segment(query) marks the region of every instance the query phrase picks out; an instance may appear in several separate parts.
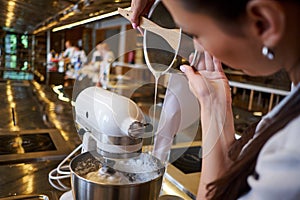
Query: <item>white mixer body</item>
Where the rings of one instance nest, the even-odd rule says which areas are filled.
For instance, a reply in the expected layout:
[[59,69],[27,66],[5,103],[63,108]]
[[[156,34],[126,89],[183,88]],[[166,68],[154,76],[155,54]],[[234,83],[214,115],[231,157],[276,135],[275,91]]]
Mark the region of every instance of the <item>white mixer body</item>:
[[133,138],[128,132],[131,125],[135,122],[139,122],[144,123],[145,119],[143,114],[139,107],[130,99],[99,87],[89,87],[80,92],[75,103],[75,115],[78,126],[86,131],[83,138],[83,144],[86,151],[95,150],[95,144],[98,150],[116,154],[121,154],[139,151],[142,147],[142,138]]

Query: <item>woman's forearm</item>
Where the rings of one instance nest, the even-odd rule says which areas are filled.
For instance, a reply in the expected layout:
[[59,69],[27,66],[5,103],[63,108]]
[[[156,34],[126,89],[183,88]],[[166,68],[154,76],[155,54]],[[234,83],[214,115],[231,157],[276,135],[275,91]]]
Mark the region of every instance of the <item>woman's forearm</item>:
[[207,101],[211,103],[201,103],[201,114],[202,136],[202,164],[201,177],[198,192],[197,199],[205,199],[206,191],[207,193],[206,186],[207,184],[215,180],[227,169],[231,162],[227,155],[228,150],[230,146],[234,140],[234,129],[232,108],[230,103],[222,102],[228,105],[223,105],[214,101]]

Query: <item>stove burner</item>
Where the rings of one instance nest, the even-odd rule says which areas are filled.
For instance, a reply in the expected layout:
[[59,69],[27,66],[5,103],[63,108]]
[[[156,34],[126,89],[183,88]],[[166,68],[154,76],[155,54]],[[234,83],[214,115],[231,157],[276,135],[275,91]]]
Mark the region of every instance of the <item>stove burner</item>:
[[39,134],[35,134],[13,135],[0,135],[0,155],[15,154],[22,154],[32,152],[38,152],[56,150],[56,148],[49,134],[47,133],[40,133]]
[[[186,149],[182,148],[172,149],[170,155],[170,161],[175,160],[175,161],[171,163],[177,168],[186,174],[198,172],[201,172],[201,168],[202,160],[201,156],[202,148],[199,146],[195,147],[189,147],[185,152],[184,151]],[[182,154],[183,151],[185,153]]]
[[68,145],[66,145],[66,140],[62,136],[60,132],[56,129],[36,129],[34,130],[30,130],[14,131],[4,130],[0,131],[0,165],[5,164],[11,164],[29,162],[33,162],[49,160],[53,160],[62,159],[66,157],[70,152]]

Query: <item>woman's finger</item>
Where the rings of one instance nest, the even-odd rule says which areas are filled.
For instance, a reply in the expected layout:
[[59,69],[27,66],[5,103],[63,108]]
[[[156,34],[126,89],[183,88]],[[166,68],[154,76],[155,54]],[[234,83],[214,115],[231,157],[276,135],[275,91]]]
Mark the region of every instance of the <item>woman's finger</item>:
[[205,58],[205,66],[207,71],[213,71],[215,70],[212,56],[206,51],[204,52]]
[[194,61],[195,53],[191,53],[189,56],[189,62],[192,66],[193,59]]
[[185,65],[181,65],[183,66],[180,66],[181,71],[185,74],[189,82],[189,87],[193,94],[197,97],[198,95],[196,90],[199,89],[200,85],[196,84],[197,86],[196,88],[194,84],[193,84],[196,79],[197,81],[197,76],[201,75],[200,74],[195,72],[193,68],[191,66]]
[[223,70],[222,65],[220,60],[214,57],[213,56],[213,60],[215,71],[223,72]]
[[182,65],[181,64],[180,69],[184,74],[185,72],[185,74],[189,80],[190,79],[194,76],[195,76],[195,72],[193,68],[190,66],[186,65]]
[[[131,11],[133,11],[131,19],[131,22],[134,29],[138,29],[140,21],[140,16],[147,15],[151,7],[155,1],[156,0],[147,0],[143,1],[139,0],[132,0],[131,5]],[[141,31],[140,29],[139,31]]]
[[206,70],[205,61],[205,57],[204,52],[201,52],[199,55],[199,57],[197,61],[198,62],[196,66],[198,72],[199,71]]
[[194,67],[194,70],[198,71],[203,70],[205,70],[205,63],[204,56],[203,52],[201,52],[197,51],[196,53],[192,53],[189,57],[189,62],[192,67]]
[[141,1],[133,0],[132,0],[131,5],[131,10],[133,11],[132,13],[131,22],[134,29],[138,29],[136,28],[138,27],[140,22],[139,23],[139,19],[141,15],[144,11],[145,8],[147,4],[141,3]]

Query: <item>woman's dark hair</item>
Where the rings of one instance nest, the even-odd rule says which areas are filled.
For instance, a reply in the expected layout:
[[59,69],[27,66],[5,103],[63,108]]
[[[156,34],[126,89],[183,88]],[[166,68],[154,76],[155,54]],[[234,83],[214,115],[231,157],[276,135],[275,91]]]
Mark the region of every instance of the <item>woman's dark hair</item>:
[[217,17],[217,18],[225,21],[234,22],[239,18],[245,13],[246,5],[249,0],[197,0],[181,0],[181,5],[182,3],[183,8],[192,12],[199,12],[207,14],[211,16]]
[[[291,121],[295,118],[300,115],[300,89],[298,89],[289,100],[281,110],[281,111],[271,118],[266,118],[256,134],[258,135],[246,148],[242,150],[245,144],[253,137],[255,130],[256,124],[250,127],[241,138],[234,143],[231,148],[228,156],[234,161],[225,174],[214,182],[208,184],[207,187],[208,191],[207,196],[208,199],[219,200],[232,200],[236,199],[247,192],[251,189],[248,184],[247,181],[248,176],[251,175],[258,180],[260,175],[255,172],[255,168],[258,156],[262,148],[268,140]],[[240,154],[241,150],[243,152]]]
[[250,0],[180,0],[180,4],[181,3],[183,8],[191,12],[197,12],[209,15],[219,20],[216,21],[222,29],[232,35],[238,36],[242,36],[242,33],[235,27],[239,26],[240,20],[241,22],[245,14],[247,2]]

